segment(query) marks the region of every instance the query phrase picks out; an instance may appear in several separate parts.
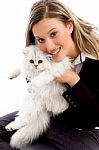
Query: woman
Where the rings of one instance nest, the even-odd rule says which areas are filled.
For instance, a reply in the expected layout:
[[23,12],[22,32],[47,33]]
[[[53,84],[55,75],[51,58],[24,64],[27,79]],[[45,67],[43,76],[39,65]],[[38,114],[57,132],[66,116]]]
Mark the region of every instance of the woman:
[[[33,44],[38,44],[41,50],[47,53],[52,55],[53,60],[57,62],[61,61],[66,57],[64,56],[69,56],[72,60],[74,66],[74,70],[68,70],[62,77],[55,79],[58,81],[68,85],[67,91],[63,93],[63,97],[67,100],[69,104],[69,108],[65,112],[61,114],[56,117],[52,117],[51,120],[50,126],[45,134],[40,139],[33,143],[33,147],[30,149],[36,150],[40,150],[42,145],[44,146],[43,149],[70,150],[99,150],[99,130],[95,128],[99,126],[99,62],[98,57],[99,59],[99,36],[97,31],[95,27],[89,23],[77,17],[74,13],[61,3],[56,0],[40,0],[33,5],[31,9],[28,23],[26,33],[26,46]],[[8,115],[0,118],[0,145],[3,150],[12,150],[8,143],[11,136],[14,132],[7,132],[4,126],[13,120],[16,112]],[[49,143],[53,145],[47,147],[45,146],[50,144]]]

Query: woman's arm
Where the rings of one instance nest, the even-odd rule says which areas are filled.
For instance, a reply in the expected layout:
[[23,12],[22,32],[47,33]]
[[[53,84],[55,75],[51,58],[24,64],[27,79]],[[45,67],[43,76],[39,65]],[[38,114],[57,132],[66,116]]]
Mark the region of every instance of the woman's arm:
[[79,107],[77,108],[82,109],[86,110],[85,109],[92,112],[93,110],[95,113],[99,113],[99,102],[98,104],[95,96],[96,95],[94,95],[92,90],[88,87],[85,81],[81,79],[79,75],[77,74],[72,70],[68,70],[64,75],[56,79],[60,82],[64,83],[68,83],[69,87],[70,86],[68,90],[66,92],[65,91],[63,95],[66,100],[75,107]]
[[73,87],[80,79],[79,75],[71,69],[69,70],[68,70],[63,74],[65,75],[61,75],[63,76],[57,78],[56,80],[62,83],[66,83],[71,87]]

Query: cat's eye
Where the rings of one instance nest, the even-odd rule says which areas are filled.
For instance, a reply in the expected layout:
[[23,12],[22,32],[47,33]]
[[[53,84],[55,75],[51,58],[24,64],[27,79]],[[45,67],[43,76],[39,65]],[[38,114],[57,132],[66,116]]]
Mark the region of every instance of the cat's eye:
[[44,60],[39,60],[38,63],[42,63],[43,61]]
[[34,63],[34,59],[33,61],[32,59],[28,62],[33,63]]

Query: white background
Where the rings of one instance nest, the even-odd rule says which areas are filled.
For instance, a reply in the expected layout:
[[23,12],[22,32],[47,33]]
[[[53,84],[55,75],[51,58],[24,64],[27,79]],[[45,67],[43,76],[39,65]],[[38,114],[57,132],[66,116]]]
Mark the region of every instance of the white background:
[[[18,110],[23,98],[24,98],[25,90],[25,85],[24,80],[20,77],[12,81],[8,80],[8,74],[19,66],[21,65],[22,52],[21,51],[25,46],[25,31],[28,19],[29,12],[32,5],[36,0],[3,0],[1,1],[0,2],[0,116],[1,116],[10,112]],[[99,15],[98,0],[60,0],[63,2],[70,8],[71,8],[74,13],[78,16],[89,21],[99,27]]]

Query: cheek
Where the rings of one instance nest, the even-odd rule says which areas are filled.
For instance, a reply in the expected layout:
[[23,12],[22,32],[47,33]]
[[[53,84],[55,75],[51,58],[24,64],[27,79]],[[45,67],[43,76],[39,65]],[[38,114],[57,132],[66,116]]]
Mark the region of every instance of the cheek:
[[62,36],[60,36],[59,40],[58,38],[58,42],[62,47],[63,49],[67,49],[71,47],[71,45],[72,45],[70,36],[66,35],[68,36],[64,35]]
[[46,52],[46,46],[42,44],[40,44],[39,47],[42,51]]
[[58,36],[58,37],[55,42],[58,44],[63,46],[66,42],[66,37],[64,36]]

